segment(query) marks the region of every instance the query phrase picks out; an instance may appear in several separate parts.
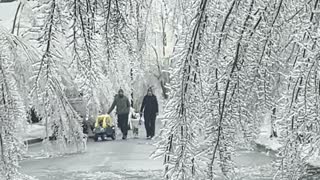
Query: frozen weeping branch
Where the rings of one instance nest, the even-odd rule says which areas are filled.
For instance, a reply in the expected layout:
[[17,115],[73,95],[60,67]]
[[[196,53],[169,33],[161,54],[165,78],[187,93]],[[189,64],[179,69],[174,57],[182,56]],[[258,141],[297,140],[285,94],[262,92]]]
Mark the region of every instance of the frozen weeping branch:
[[279,3],[276,13],[275,17],[273,18],[272,23],[270,27],[270,29],[267,35],[267,39],[265,40],[265,44],[264,44],[262,52],[260,58],[259,63],[260,65],[265,54],[265,52],[267,48],[267,46],[270,42],[270,37],[274,28],[274,25],[279,15],[280,10],[282,6],[283,0],[281,0]]
[[[319,72],[317,67],[319,47],[315,45],[317,42],[314,35],[319,29],[319,16],[315,15],[319,8],[319,0],[313,0],[300,4],[298,3],[289,7],[288,10],[292,10],[292,15],[289,16],[289,22],[284,23],[292,29],[297,29],[293,32],[288,30],[292,35],[294,43],[291,44],[292,49],[286,58],[286,64],[288,62],[289,72],[286,78],[287,84],[285,95],[287,102],[280,104],[285,117],[281,119],[280,129],[281,139],[284,145],[279,154],[279,158],[276,163],[278,171],[274,178],[292,179],[295,178],[308,178],[306,164],[313,158],[318,155],[319,148],[317,146],[319,138],[319,126],[318,119],[320,110],[318,104],[320,96],[317,91],[319,87]],[[283,14],[288,13],[283,11]],[[290,22],[296,22],[295,24]]]
[[[3,133],[0,133],[0,138],[1,152],[1,161],[4,161],[4,147],[2,135],[1,134]],[[2,125],[1,128],[2,130]]]
[[24,62],[20,61],[20,57],[30,57],[25,49],[26,45],[20,40],[2,28],[0,26],[0,99],[0,141],[1,149],[0,172],[0,179],[13,180],[27,178],[19,172],[20,169],[18,164],[21,159],[21,155],[24,151],[24,147],[21,136],[22,126],[27,120],[25,111],[25,107],[23,103],[23,98],[21,95],[21,89],[17,86],[18,82],[17,81],[21,73],[16,71],[15,67],[21,66]]
[[[49,26],[47,34],[46,46],[44,54],[42,56],[40,65],[36,78],[35,82],[36,84],[36,88],[39,81],[40,75],[45,64],[46,58],[50,58],[49,57],[51,53],[50,52],[52,37],[52,30],[54,22],[54,15],[56,7],[55,0],[53,0],[51,6],[51,11],[50,13],[49,20],[48,24]],[[49,64],[48,62],[47,67],[48,69]],[[47,79],[48,77],[48,72],[47,74]]]
[[[50,70],[50,64],[49,62],[52,57],[51,50],[52,35],[53,31],[52,31],[54,23],[54,16],[56,8],[56,1],[54,0],[51,3],[49,19],[48,24],[48,31],[46,35],[47,35],[45,52],[44,53],[42,56],[40,65],[35,82],[35,89],[39,88],[39,79],[42,74],[42,70],[46,71],[45,75],[47,83],[48,81],[49,83],[50,76],[49,78]],[[46,134],[46,139],[48,140],[50,135],[49,134],[49,119],[48,121],[49,112],[47,111],[47,107],[45,107],[44,113],[45,118]],[[49,93],[47,88],[45,92],[45,97],[47,97],[48,99]],[[48,106],[47,102],[46,104],[45,102],[45,106]]]
[[22,7],[22,2],[19,2],[19,4],[16,11],[14,18],[13,25],[11,32],[13,34],[14,34],[15,26],[16,28],[16,23],[18,16],[18,15],[20,11],[21,5]]
[[[89,62],[89,66],[88,68],[90,69],[92,65],[92,61],[91,48],[89,44],[89,38],[87,34],[87,32],[89,32],[85,24],[82,13],[81,6],[78,6],[78,11],[81,22],[80,22],[83,34],[83,37],[86,51],[87,51],[88,58],[87,61]],[[88,6],[87,8],[89,8]]]
[[227,96],[231,79],[234,72],[236,68],[238,60],[240,45],[240,43],[238,43],[236,53],[230,74],[229,78],[227,81],[227,83],[224,91],[223,100],[221,105],[221,109],[219,119],[218,131],[216,145],[215,145],[212,157],[210,169],[210,176],[213,180],[213,173],[212,169],[214,162],[216,154],[220,141],[222,129],[222,123],[224,115],[226,103]]
[[[168,179],[188,179],[197,177],[198,173],[201,173],[198,168],[199,164],[197,157],[197,144],[198,132],[194,127],[197,123],[201,124],[197,118],[197,106],[199,106],[199,101],[198,96],[193,94],[199,94],[199,84],[201,83],[198,77],[200,76],[198,68],[200,63],[197,58],[200,51],[199,44],[201,43],[201,39],[200,35],[203,30],[205,21],[205,13],[208,2],[207,0],[201,0],[193,22],[193,28],[190,30],[191,36],[186,35],[185,38],[188,38],[188,44],[181,44],[186,51],[182,58],[179,57],[178,69],[180,70],[177,74],[173,74],[174,79],[171,84],[173,88],[171,92],[174,96],[173,101],[168,103],[168,111],[175,111],[167,113],[168,121],[166,127],[168,131],[163,138],[163,147],[166,149],[164,153],[165,159],[165,177]],[[174,117],[170,117],[172,113]]]
[[[218,113],[217,118],[218,120],[216,124],[217,128],[213,127],[217,133],[211,141],[213,148],[212,153],[210,153],[210,161],[208,164],[209,169],[208,176],[209,179],[214,179],[213,167],[216,160],[216,155],[219,151],[220,157],[219,162],[223,173],[228,178],[233,178],[227,176],[232,175],[233,164],[231,159],[232,149],[232,145],[237,143],[232,135],[236,131],[233,126],[239,125],[244,136],[243,138],[247,138],[255,134],[250,127],[255,123],[247,120],[244,124],[242,119],[252,119],[250,107],[244,104],[250,104],[245,101],[251,101],[244,95],[242,95],[242,91],[245,91],[246,84],[250,85],[255,83],[243,78],[247,76],[245,72],[247,70],[245,66],[250,63],[250,59],[246,59],[246,54],[249,54],[251,50],[249,45],[247,44],[255,42],[248,42],[247,39],[253,34],[247,33],[251,31],[251,25],[256,28],[257,24],[256,22],[255,26],[251,20],[255,4],[255,0],[250,0],[246,6],[237,8],[244,10],[245,14],[243,13],[243,23],[239,27],[239,32],[235,32],[239,37],[235,40],[236,44],[231,66],[225,66],[231,69],[226,78],[224,89],[221,96],[218,89],[219,84],[218,75],[218,69],[216,69],[216,82],[214,87],[218,93],[218,107],[216,113]],[[228,11],[226,17],[229,17],[233,7],[237,3],[234,1]],[[221,48],[222,44],[221,38],[218,42],[218,52]],[[228,36],[233,32],[220,32]],[[227,24],[228,19],[224,18],[223,25]],[[228,45],[228,39],[224,41]],[[223,69],[219,71],[229,71]],[[237,105],[233,105],[236,101]],[[232,120],[236,118],[236,122]],[[211,112],[213,112],[213,106],[212,108]],[[209,146],[208,149],[212,149]]]
[[[108,34],[108,29],[110,16],[111,10],[111,0],[108,0],[107,7],[105,11],[104,9],[104,14],[105,14],[107,10],[107,14],[105,16],[105,34],[106,46],[109,47],[109,42],[108,37],[109,39]],[[109,51],[107,51],[108,53],[109,55]]]
[[220,34],[221,32],[221,37],[219,39],[218,46],[218,50],[217,54],[220,54],[222,40],[223,38],[223,36],[222,36],[225,30],[226,25],[228,21],[229,17],[231,14],[234,8],[236,3],[238,0],[234,0],[231,5],[227,14],[225,18],[222,26],[221,29]]
[[45,120],[46,128],[46,142],[48,142],[50,136],[60,142],[61,150],[69,150],[69,147],[76,148],[71,150],[77,152],[82,151],[84,147],[79,145],[83,143],[82,138],[83,136],[78,115],[68,101],[66,95],[64,80],[68,78],[69,74],[65,73],[65,67],[67,56],[64,55],[67,53],[64,42],[62,38],[66,37],[65,31],[58,31],[64,28],[63,18],[65,18],[59,10],[62,5],[60,1],[52,0],[54,1],[49,1],[49,6],[40,4],[41,12],[46,12],[45,16],[41,19],[44,23],[42,28],[43,34],[40,39],[41,43],[40,46],[43,50],[41,59],[34,64],[35,78],[32,79],[33,83],[35,84],[31,93],[31,96],[33,100],[32,104],[41,118]]

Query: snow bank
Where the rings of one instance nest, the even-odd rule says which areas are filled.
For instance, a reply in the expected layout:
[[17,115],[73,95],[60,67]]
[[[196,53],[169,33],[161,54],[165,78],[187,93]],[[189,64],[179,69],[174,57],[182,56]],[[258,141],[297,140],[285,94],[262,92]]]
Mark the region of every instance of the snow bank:
[[264,146],[265,148],[273,151],[277,151],[281,148],[281,144],[279,143],[277,138],[270,138],[267,136],[260,135],[256,141],[255,142],[260,145]]
[[308,162],[311,166],[318,167],[320,167],[320,157],[318,156],[314,157],[312,157]]
[[[279,143],[278,138],[274,137],[270,138],[271,133],[270,114],[266,114],[264,122],[260,129],[260,133],[258,137],[255,141],[255,143],[266,148],[266,149],[271,150],[277,152],[283,146]],[[316,167],[320,167],[320,158],[319,153],[320,152],[316,153],[306,161],[310,164],[309,165]],[[300,155],[303,157],[305,157],[312,148],[313,147],[304,145],[302,154]]]
[[29,124],[25,127],[24,132],[22,135],[24,141],[35,139],[42,138],[42,140],[45,136],[45,127],[44,125],[36,124]]

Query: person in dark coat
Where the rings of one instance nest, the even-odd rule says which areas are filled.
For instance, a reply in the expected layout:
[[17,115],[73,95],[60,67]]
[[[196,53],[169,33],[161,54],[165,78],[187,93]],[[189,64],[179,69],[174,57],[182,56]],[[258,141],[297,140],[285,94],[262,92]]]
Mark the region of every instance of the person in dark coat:
[[112,105],[108,111],[108,114],[110,114],[116,106],[116,111],[118,118],[118,127],[120,128],[123,135],[122,139],[126,139],[127,138],[128,126],[128,118],[130,110],[130,103],[128,99],[124,94],[123,90],[121,89],[120,89],[115,97],[113,102]]
[[146,133],[147,138],[150,139],[155,136],[155,121],[159,111],[158,108],[158,104],[156,96],[153,93],[152,89],[150,87],[147,92],[147,93],[146,97],[145,95],[141,106],[140,113],[141,117],[143,112],[145,123]]

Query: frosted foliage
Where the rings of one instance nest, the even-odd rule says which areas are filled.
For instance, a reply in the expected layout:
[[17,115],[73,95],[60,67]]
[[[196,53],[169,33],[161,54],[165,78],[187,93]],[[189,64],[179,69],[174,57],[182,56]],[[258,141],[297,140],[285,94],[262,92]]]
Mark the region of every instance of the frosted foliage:
[[[170,84],[171,97],[166,106],[166,124],[162,131],[162,140],[159,144],[158,153],[163,155],[165,159],[165,177],[169,179],[192,179],[192,159],[198,164],[207,164],[198,167],[198,172],[205,172],[204,179],[214,179],[216,173],[222,172],[226,178],[233,179],[235,170],[233,160],[235,148],[239,147],[251,149],[254,141],[259,133],[259,128],[263,122],[262,114],[269,114],[273,129],[270,133],[270,137],[276,136],[280,139],[282,147],[274,167],[279,171],[274,178],[299,178],[304,177],[306,170],[306,163],[318,152],[319,136],[318,130],[319,110],[319,73],[318,69],[319,51],[317,40],[319,29],[319,1],[256,1],[252,0],[240,1],[211,1],[200,0],[196,1],[176,1],[176,12],[182,20],[176,24],[177,28],[176,34],[177,40],[173,54],[172,61],[175,65],[170,72],[172,80]],[[190,139],[190,144],[184,144],[181,139],[175,140],[183,135],[192,136],[194,130],[200,127],[202,122],[205,130],[196,137],[200,143],[200,147],[191,145],[194,140]],[[194,95],[184,84],[195,85],[193,89]],[[191,111],[192,107],[197,107],[202,113]],[[197,81],[189,77],[195,72]],[[220,170],[214,170],[215,163],[220,166]],[[195,99],[197,103],[193,104],[189,99]],[[186,134],[180,132],[188,128]],[[186,176],[178,176],[183,171]],[[196,154],[197,159],[192,158]],[[201,123],[192,123],[197,121]]]
[[0,143],[1,150],[0,173],[0,179],[16,180],[17,179],[28,179],[28,177],[23,175],[19,173],[19,162],[23,153],[24,153],[25,148],[21,138],[21,134],[23,126],[26,121],[26,116],[24,102],[20,93],[18,84],[16,80],[16,74],[15,67],[20,65],[21,62],[16,60],[19,57],[17,53],[22,51],[19,51],[24,45],[16,38],[4,30],[0,26],[0,95],[1,93],[0,100]]
[[[233,0],[223,1],[194,0],[158,1],[137,0],[135,1],[39,0],[34,2],[20,1],[30,13],[19,20],[13,33],[24,37],[29,44],[7,33],[1,33],[1,104],[1,136],[3,147],[3,163],[9,164],[4,170],[10,178],[18,175],[18,161],[23,147],[15,130],[22,127],[26,120],[25,113],[33,106],[46,126],[47,139],[54,134],[63,148],[70,146],[76,147],[76,151],[82,151],[82,138],[81,119],[71,103],[71,96],[83,103],[83,119],[93,119],[100,111],[105,112],[110,106],[114,96],[121,87],[137,109],[148,86],[157,86],[156,92],[167,98],[164,110],[164,127],[161,132],[158,148],[153,156],[164,158],[164,178],[169,179],[194,179],[198,177],[205,179],[214,179],[216,174],[221,173],[228,179],[234,179],[236,170],[233,160],[236,148],[252,149],[252,144],[259,134],[259,128],[263,122],[263,115],[268,113],[272,129],[270,136],[277,136],[282,147],[274,164],[276,179],[284,179],[303,178],[307,171],[305,167],[309,160],[319,152],[319,76],[319,16],[320,1],[284,0]],[[11,119],[18,119],[19,123],[13,123]]]

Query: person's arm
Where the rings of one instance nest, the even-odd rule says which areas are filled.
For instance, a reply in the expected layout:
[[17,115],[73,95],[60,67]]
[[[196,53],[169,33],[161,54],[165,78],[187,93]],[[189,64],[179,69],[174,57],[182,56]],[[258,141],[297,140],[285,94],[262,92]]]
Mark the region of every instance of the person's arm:
[[130,108],[130,102],[128,98],[127,99],[127,107]]
[[142,114],[145,104],[145,98],[144,96],[143,100],[140,110],[140,114]]
[[157,99],[155,95],[155,105],[156,111],[156,115],[158,115],[159,111],[158,101],[157,100]]
[[113,102],[109,110],[108,109],[108,114],[110,114],[112,112],[116,105],[116,97],[115,97]]

